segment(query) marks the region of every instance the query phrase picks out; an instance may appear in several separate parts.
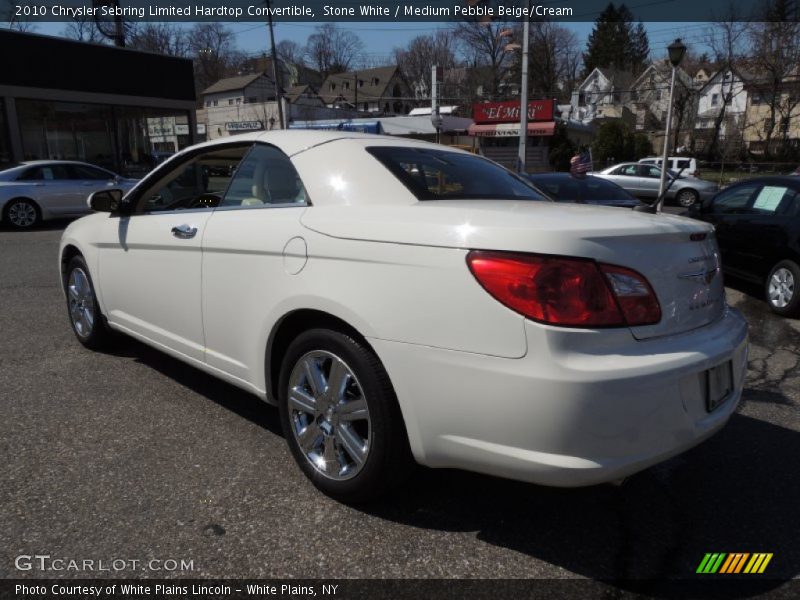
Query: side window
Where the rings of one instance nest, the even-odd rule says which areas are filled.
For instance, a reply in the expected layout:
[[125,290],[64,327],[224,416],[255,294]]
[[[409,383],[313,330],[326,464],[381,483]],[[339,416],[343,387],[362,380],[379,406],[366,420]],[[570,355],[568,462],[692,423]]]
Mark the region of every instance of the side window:
[[86,180],[109,180],[113,179],[113,175],[109,172],[93,167],[81,165],[69,165],[65,168],[69,171],[71,179]]
[[19,181],[38,181],[44,179],[42,168],[38,167],[26,169],[21,175],[19,175],[16,180]]
[[219,146],[191,156],[175,165],[165,165],[155,171],[156,177],[151,185],[142,191],[137,200],[136,214],[192,209],[213,208],[219,205],[239,164],[250,149],[252,144],[230,146]]
[[758,193],[755,198],[751,208],[747,212],[751,214],[771,215],[780,214],[792,214],[796,202],[797,192],[784,186],[777,186],[765,185]]
[[275,147],[264,144],[256,144],[239,166],[228,189],[219,205],[222,208],[254,208],[279,205],[284,206],[306,204],[308,200],[306,191],[295,168],[288,157]]
[[618,170],[617,174],[628,176],[637,176],[638,169],[637,165],[627,165]]
[[641,170],[641,176],[649,178],[655,178],[660,179],[661,175],[661,169],[658,167],[648,165],[644,165]]
[[800,216],[800,191],[796,190],[790,190],[787,192],[786,203],[786,207],[784,211],[784,214],[791,217],[795,217]]
[[713,201],[712,212],[718,214],[740,214],[744,213],[747,206],[754,193],[761,188],[761,184],[744,184],[721,192]]
[[43,166],[35,167],[24,172],[17,180],[20,181],[42,181],[65,180],[70,178],[68,171],[63,165],[47,165]]

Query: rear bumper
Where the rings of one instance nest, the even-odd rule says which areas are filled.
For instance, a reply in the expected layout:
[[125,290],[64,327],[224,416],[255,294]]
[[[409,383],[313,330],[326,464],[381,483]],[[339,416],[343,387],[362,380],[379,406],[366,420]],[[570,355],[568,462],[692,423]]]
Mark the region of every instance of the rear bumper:
[[[637,342],[627,330],[588,331],[559,329],[526,322],[529,346],[527,355],[520,359],[505,359],[378,340],[370,340],[385,364],[396,389],[406,421],[413,452],[420,463],[434,467],[454,467],[553,486],[583,486],[610,481],[626,476],[684,451],[706,439],[725,424],[740,400],[746,369],[748,341],[746,323],[738,312],[730,308],[717,322],[686,334]],[[734,391],[723,404],[710,414],[705,410],[705,371],[730,359],[733,365]]]

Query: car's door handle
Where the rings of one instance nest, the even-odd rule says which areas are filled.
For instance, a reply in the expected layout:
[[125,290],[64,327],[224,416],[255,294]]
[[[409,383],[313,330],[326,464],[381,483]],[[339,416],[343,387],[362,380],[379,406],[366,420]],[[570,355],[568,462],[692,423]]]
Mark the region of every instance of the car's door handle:
[[182,239],[189,239],[194,237],[197,232],[197,228],[186,224],[176,226],[171,229],[172,234],[176,237]]

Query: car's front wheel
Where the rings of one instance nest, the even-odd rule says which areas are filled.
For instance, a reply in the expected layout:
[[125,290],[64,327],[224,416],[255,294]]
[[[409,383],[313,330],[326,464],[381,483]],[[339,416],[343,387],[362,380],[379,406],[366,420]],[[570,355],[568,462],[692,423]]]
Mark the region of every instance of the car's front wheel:
[[784,260],[775,265],[768,276],[766,284],[766,299],[772,311],[783,316],[795,316],[800,314],[800,293],[798,293],[798,285],[800,285],[800,267],[794,262],[790,260]]
[[4,210],[4,220],[15,229],[29,229],[37,225],[41,220],[41,214],[39,208],[33,201],[26,198],[15,198],[6,203]]
[[336,331],[325,329],[313,329],[300,334],[287,349],[281,370],[279,406],[282,424],[287,442],[296,461],[315,486],[328,495],[344,502],[363,502],[381,495],[402,481],[413,465],[404,424],[397,400],[387,374],[374,352],[363,342]]
[[698,201],[699,197],[698,193],[695,190],[687,189],[679,191],[676,198],[679,205],[683,207],[687,208],[693,205]]
[[89,349],[97,350],[105,347],[110,343],[111,333],[107,328],[101,314],[89,270],[83,258],[79,255],[72,258],[68,264],[65,277],[65,286],[68,312],[72,328],[79,342]]

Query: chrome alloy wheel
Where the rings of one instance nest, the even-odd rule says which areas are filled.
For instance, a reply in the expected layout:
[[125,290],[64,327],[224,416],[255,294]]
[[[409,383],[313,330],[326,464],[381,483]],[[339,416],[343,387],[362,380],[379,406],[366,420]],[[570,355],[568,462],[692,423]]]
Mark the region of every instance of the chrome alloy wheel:
[[785,268],[779,268],[771,276],[768,288],[768,295],[770,303],[777,308],[785,308],[791,301],[794,295],[795,285],[794,277],[789,269]]
[[24,201],[17,201],[10,206],[8,210],[8,220],[15,226],[21,228],[29,227],[35,223],[37,218],[36,208],[28,202]]
[[81,268],[76,268],[71,271],[69,278],[67,288],[70,317],[74,328],[77,334],[82,338],[86,338],[91,335],[94,324],[94,300],[90,284],[87,275]]
[[366,463],[370,448],[371,423],[366,399],[356,376],[343,360],[330,352],[316,350],[304,354],[294,366],[289,379],[288,400],[289,419],[294,436],[304,456],[321,475],[336,480],[345,480],[354,477]]

